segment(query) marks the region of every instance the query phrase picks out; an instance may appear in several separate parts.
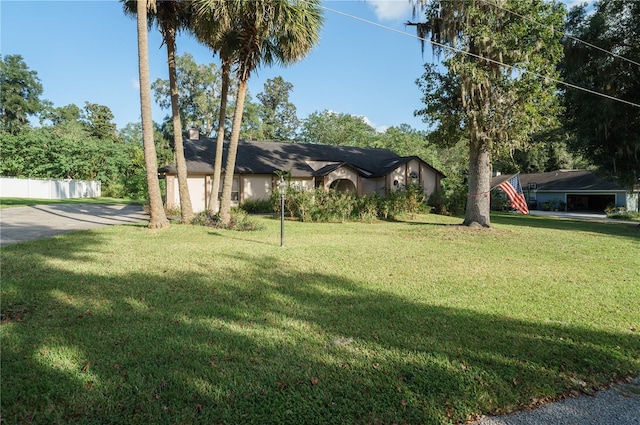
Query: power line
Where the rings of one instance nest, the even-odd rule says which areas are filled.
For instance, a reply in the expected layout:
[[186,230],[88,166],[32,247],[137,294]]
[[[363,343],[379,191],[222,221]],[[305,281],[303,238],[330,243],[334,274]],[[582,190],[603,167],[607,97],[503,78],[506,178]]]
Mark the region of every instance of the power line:
[[528,73],[534,76],[571,88],[599,96],[635,107],[640,108],[640,104],[622,99],[593,90],[547,76],[512,65],[485,57],[431,40],[427,39],[378,23],[353,15],[321,5],[320,7],[328,11],[365,23],[407,36],[425,42],[425,41],[435,46],[458,53],[467,55],[485,61],[506,67],[510,69],[524,73]]
[[[610,51],[588,42],[571,35],[555,29],[556,28],[551,27],[552,31],[563,36],[583,44],[607,54],[611,55],[615,57],[629,62],[637,66],[640,66],[640,63],[633,60],[617,54],[614,52]],[[484,2],[521,18],[537,24],[541,26],[545,26],[546,25],[532,18],[518,13],[512,10],[502,6],[489,0],[480,0]]]

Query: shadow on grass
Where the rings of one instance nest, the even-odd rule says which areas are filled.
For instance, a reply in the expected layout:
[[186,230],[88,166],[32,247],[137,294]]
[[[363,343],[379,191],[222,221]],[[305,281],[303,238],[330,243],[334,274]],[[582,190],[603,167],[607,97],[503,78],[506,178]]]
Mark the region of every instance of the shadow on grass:
[[219,231],[209,231],[208,234],[212,236],[219,237],[246,242],[251,242],[257,244],[265,245],[270,246],[279,246],[279,239],[276,243],[275,238],[273,242],[265,242],[264,240],[260,240],[256,238],[252,239],[244,238],[234,237],[232,233],[229,232],[223,233]]
[[[187,270],[104,272],[90,263],[88,253],[102,249],[101,234],[87,233],[71,239],[32,243],[28,258],[18,246],[2,251],[2,307],[4,312],[20,307],[27,310],[19,320],[2,325],[2,419],[7,423],[215,423],[242,424],[409,423],[434,424],[465,421],[470,414],[506,411],[572,389],[586,388],[639,372],[640,338],[634,334],[615,334],[558,323],[534,323],[462,309],[415,302],[411,298],[369,289],[366,284],[326,273],[303,273],[273,257],[220,256],[217,260],[235,264],[210,275]],[[57,261],[71,256],[74,268],[59,268]]]

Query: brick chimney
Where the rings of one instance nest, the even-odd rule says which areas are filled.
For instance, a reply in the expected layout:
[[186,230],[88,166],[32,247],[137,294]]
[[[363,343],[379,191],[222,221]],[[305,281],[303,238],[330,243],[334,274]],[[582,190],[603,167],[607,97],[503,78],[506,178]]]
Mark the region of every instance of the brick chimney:
[[195,127],[191,127],[188,131],[188,138],[192,140],[199,140],[200,134],[199,129]]

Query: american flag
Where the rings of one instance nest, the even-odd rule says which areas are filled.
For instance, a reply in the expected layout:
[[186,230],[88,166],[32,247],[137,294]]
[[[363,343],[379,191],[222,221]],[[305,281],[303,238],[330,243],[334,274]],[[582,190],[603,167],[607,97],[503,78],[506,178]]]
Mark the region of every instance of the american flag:
[[529,212],[527,204],[520,182],[518,173],[512,177],[498,186],[507,196],[511,203],[511,206],[519,211],[524,214],[528,214]]

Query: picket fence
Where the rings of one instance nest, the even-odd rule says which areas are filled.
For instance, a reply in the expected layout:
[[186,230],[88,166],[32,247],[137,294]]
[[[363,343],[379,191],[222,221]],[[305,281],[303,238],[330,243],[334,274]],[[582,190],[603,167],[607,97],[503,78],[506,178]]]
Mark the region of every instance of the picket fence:
[[101,182],[97,181],[93,181],[60,179],[41,179],[6,177],[0,177],[0,197],[34,198],[45,199],[93,198],[92,197],[101,197]]

